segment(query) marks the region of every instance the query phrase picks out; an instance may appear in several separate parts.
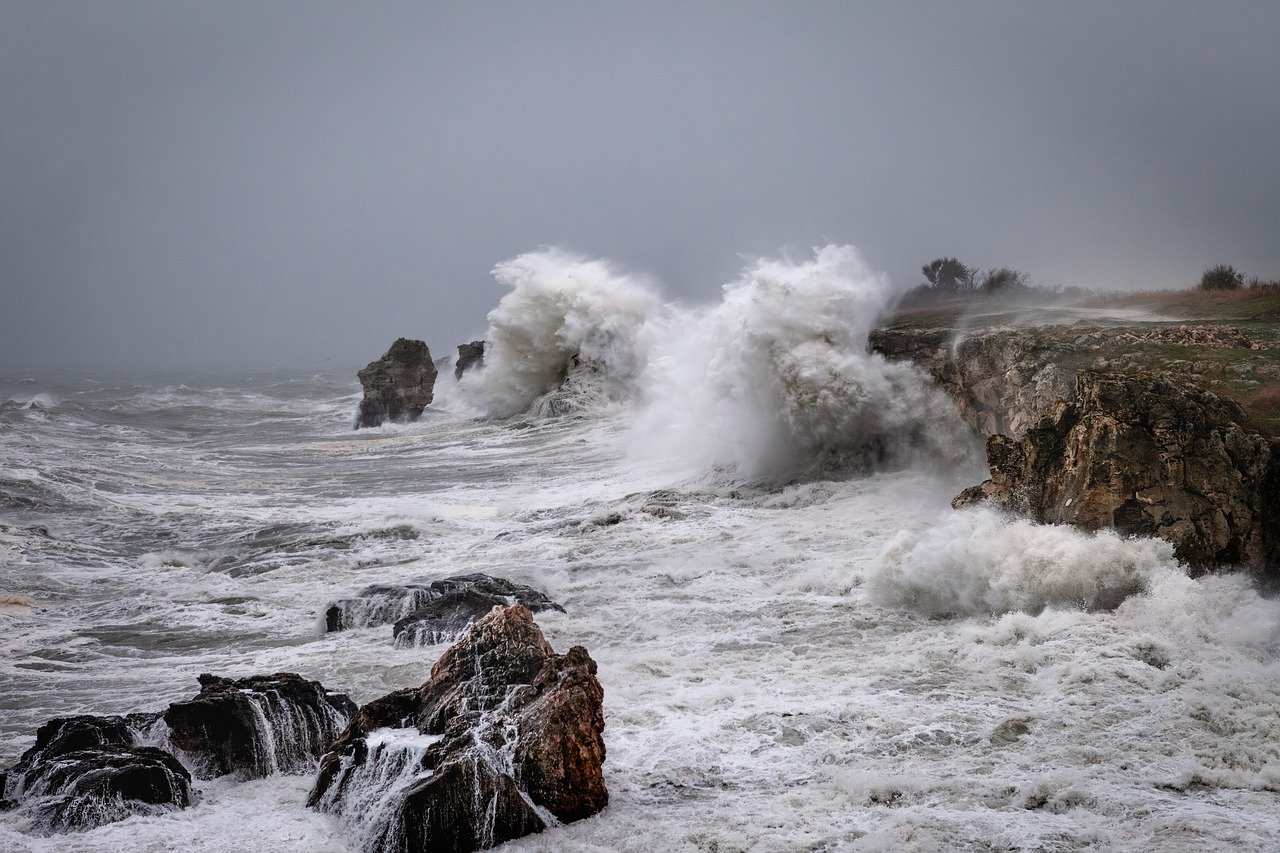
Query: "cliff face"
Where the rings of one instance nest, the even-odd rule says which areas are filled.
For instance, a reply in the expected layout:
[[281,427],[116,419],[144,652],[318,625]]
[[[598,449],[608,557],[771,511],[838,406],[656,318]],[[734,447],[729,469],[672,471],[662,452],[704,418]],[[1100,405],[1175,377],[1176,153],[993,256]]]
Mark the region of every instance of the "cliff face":
[[[1096,354],[1105,343],[1135,336],[1122,330],[1082,333],[1071,329],[1008,329],[978,333],[951,347],[949,329],[877,329],[871,346],[889,357],[909,359],[930,373],[955,401],[967,423],[988,437],[987,450],[992,479],[964,491],[954,502],[957,507],[986,502],[1043,522],[1069,524],[1090,530],[1111,527],[1125,533],[1158,536],[1172,542],[1178,557],[1200,572],[1221,565],[1246,565],[1271,576],[1280,568],[1280,441],[1253,429],[1238,403],[1174,372],[1106,370],[1107,356]],[[1206,345],[1251,348],[1251,343],[1218,337]]]

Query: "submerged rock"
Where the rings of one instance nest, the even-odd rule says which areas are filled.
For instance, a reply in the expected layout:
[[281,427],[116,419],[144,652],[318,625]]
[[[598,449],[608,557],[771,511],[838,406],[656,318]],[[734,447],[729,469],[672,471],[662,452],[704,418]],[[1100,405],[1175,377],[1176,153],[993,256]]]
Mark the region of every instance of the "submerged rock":
[[154,815],[191,805],[190,775],[174,755],[160,748],[140,745],[135,731],[123,717],[78,716],[51,720],[38,730],[36,742],[7,773],[0,774],[0,806],[23,810],[37,832],[61,832],[90,829],[137,815]]
[[434,385],[438,372],[424,341],[401,338],[396,340],[382,358],[370,363],[357,374],[365,393],[359,407],[357,427],[376,427],[388,420],[417,419],[432,401]]
[[[471,573],[428,583],[411,582],[402,585],[372,584],[353,597],[330,602],[325,611],[326,630],[330,632],[395,623],[394,633],[398,644],[416,645],[448,641],[475,619],[485,614],[495,605],[522,604],[535,612],[551,609],[563,611],[561,606],[533,588],[481,573]],[[428,639],[432,632],[440,639]]]
[[1081,372],[1073,399],[1057,404],[1019,439],[997,434],[987,440],[991,479],[960,494],[953,503],[959,507],[985,502],[1049,523],[1066,523],[1088,530],[1110,527],[1127,534],[1158,536],[1173,543],[1176,557],[1201,570],[1220,564],[1248,564],[1275,569],[1280,545],[1280,443],[1241,426],[1245,420],[1238,404],[1190,384],[1163,377],[1142,378],[1128,375]]
[[455,364],[455,378],[460,380],[465,372],[483,367],[486,341],[480,340],[458,346],[458,355]]
[[420,688],[398,691],[364,706],[323,761],[308,804],[339,816],[365,851],[467,851],[488,848],[559,823],[578,820],[599,812],[609,801],[601,770],[605,759],[603,697],[594,662],[581,646],[560,656],[546,641],[527,608],[515,605],[496,608],[474,624],[433,666],[430,680]]
[[344,694],[330,693],[319,683],[290,672],[233,680],[206,674],[199,676],[200,692],[190,700],[171,704],[162,717],[169,727],[172,745],[187,756],[200,779],[234,774],[246,780],[280,773],[309,772],[354,715],[357,707]]

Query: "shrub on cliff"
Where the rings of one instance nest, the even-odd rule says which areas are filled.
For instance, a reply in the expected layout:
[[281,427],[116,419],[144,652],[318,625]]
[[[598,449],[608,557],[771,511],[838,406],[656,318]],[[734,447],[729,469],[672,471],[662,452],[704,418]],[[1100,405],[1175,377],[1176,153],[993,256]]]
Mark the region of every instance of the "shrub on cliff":
[[1220,291],[1241,290],[1244,285],[1244,276],[1231,265],[1219,264],[1205,271],[1202,275],[1199,285],[1199,289],[1207,291]]

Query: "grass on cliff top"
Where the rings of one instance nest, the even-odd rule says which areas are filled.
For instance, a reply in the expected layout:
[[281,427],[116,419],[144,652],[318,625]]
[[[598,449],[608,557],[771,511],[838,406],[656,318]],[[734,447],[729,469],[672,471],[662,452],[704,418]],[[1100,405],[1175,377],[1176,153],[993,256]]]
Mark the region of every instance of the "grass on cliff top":
[[1280,287],[1267,286],[1236,291],[1203,291],[1195,289],[1160,291],[1142,291],[1127,293],[1109,294],[1081,303],[1081,307],[1098,308],[1116,307],[1129,308],[1144,308],[1156,313],[1166,315],[1172,320],[1225,323],[1239,325],[1268,325],[1273,340],[1280,322]]
[[[1005,303],[989,297],[950,298],[897,311],[884,321],[886,326],[949,329],[961,335],[989,326],[1036,324],[1043,334],[1036,337],[1051,350],[1062,347],[1060,364],[1074,370],[1103,369],[1140,375],[1163,373],[1181,376],[1240,403],[1249,426],[1271,436],[1280,436],[1280,345],[1280,298],[1280,287],[1264,287],[1231,292],[1188,290],[1148,291],[1108,294],[1070,305],[1060,303],[1041,306]],[[1070,344],[1082,335],[1103,328],[1131,328],[1138,334],[1164,325],[1233,325],[1252,340],[1274,344],[1271,349],[1255,350],[1233,347],[1185,346],[1154,342],[1121,342],[1107,339],[1083,350]],[[1072,309],[1120,309],[1152,315],[1142,319],[1088,315],[1071,318]]]

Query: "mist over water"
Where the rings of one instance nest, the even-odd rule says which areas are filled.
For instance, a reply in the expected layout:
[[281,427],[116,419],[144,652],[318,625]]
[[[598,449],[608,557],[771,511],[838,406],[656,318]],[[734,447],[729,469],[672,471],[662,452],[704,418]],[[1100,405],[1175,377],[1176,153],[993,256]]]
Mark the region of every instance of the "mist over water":
[[[114,381],[52,374],[0,378],[0,505],[0,548],[7,565],[0,594],[0,756],[7,765],[30,744],[36,726],[55,715],[156,710],[194,693],[196,674],[246,675],[295,670],[361,702],[424,681],[443,647],[396,648],[387,625],[324,635],[317,624],[326,604],[374,583],[428,581],[479,570],[540,588],[567,608],[536,617],[557,650],[581,643],[601,665],[611,805],[596,817],[509,844],[511,850],[1266,849],[1280,844],[1280,609],[1237,576],[1190,580],[1165,543],[1033,524],[985,510],[952,511],[949,498],[982,476],[977,448],[948,402],[913,370],[866,353],[866,335],[898,292],[847,246],[796,259],[753,260],[710,306],[668,304],[655,282],[607,263],[552,249],[522,255],[494,269],[510,291],[490,315],[488,366],[456,383],[443,372],[435,404],[419,422],[352,431],[358,389],[353,374],[251,374]],[[203,782],[194,808],[52,839],[33,838],[15,813],[0,813],[0,847],[16,850],[350,850],[356,842],[335,819],[303,807],[311,777],[282,775],[247,783]]]

